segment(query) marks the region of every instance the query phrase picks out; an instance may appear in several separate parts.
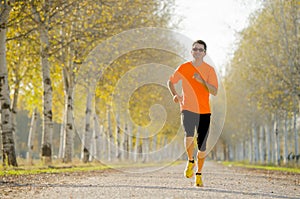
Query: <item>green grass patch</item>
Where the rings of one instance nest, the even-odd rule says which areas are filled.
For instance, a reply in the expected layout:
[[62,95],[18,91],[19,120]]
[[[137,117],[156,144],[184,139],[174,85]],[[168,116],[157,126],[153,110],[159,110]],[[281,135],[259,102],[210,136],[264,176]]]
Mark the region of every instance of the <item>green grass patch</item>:
[[29,175],[36,174],[49,173],[47,174],[54,173],[75,172],[93,171],[98,170],[102,170],[107,169],[112,167],[106,166],[87,166],[85,167],[77,167],[59,168],[61,167],[53,168],[28,168],[24,167],[20,168],[15,168],[3,169],[3,167],[0,171],[0,176],[11,175]]
[[107,165],[102,164],[97,162],[87,163],[86,164],[77,162],[73,164],[68,164],[58,163],[56,162],[55,164],[48,166],[43,166],[43,165],[39,163],[34,165],[22,165],[18,167],[11,167],[5,168],[2,166],[0,166],[0,176],[17,175],[28,175],[41,174],[60,173],[81,172],[96,171],[108,169],[134,168],[150,167],[165,166],[177,165],[181,163],[181,161],[177,161],[170,163],[166,162],[162,163],[163,162],[157,163],[145,163],[137,162],[139,163],[125,162],[117,163],[117,162]]
[[255,165],[245,162],[229,162],[225,161],[221,163],[225,166],[232,166],[248,168],[253,169],[257,169],[273,171],[279,171],[284,172],[295,173],[300,174],[300,168],[295,168],[285,167],[270,165]]

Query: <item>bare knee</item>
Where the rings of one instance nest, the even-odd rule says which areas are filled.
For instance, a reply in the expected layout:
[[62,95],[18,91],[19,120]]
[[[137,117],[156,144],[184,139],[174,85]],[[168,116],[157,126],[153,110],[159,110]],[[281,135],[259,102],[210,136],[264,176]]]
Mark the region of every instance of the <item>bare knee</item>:
[[192,137],[185,137],[185,145],[188,147],[194,144],[194,138]]
[[206,151],[202,151],[198,150],[197,157],[199,159],[204,159],[206,156]]

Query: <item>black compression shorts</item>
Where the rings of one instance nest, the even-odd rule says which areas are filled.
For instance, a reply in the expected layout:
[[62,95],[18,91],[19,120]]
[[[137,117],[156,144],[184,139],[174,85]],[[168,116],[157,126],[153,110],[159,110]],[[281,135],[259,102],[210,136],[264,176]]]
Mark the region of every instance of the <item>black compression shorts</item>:
[[185,110],[183,110],[181,114],[181,118],[183,127],[185,131],[185,136],[188,137],[194,137],[195,128],[197,131],[197,142],[198,148],[201,152],[206,150],[206,146],[207,138],[209,133],[210,119],[211,114],[201,114],[195,113]]

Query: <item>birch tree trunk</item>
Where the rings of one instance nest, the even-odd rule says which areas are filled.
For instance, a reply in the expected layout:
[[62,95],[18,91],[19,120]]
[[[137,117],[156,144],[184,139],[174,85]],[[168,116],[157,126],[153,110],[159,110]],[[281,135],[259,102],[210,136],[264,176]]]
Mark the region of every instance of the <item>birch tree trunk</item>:
[[251,137],[248,141],[248,154],[249,162],[252,163],[253,163],[254,152],[253,147],[253,140]]
[[[63,70],[64,83],[65,101],[65,106],[66,122],[65,131],[64,154],[64,162],[67,163],[72,162],[73,152],[73,146],[74,128],[75,130],[73,117],[74,103],[74,89],[75,75],[73,71],[74,70],[72,70],[68,72],[66,67],[64,67]],[[73,69],[73,63],[71,60],[69,63],[69,68]]]
[[112,152],[111,148],[112,134],[111,125],[111,121],[110,110],[108,107],[107,114],[108,127],[107,136],[107,160],[110,161],[111,161],[111,150]]
[[88,85],[87,90],[87,95],[86,108],[85,125],[85,129],[84,140],[83,145],[84,143],[83,155],[84,153],[83,162],[86,163],[90,159],[91,151],[90,152],[91,144],[91,119],[92,109],[91,111],[92,105],[92,94]]
[[132,160],[133,154],[132,156],[133,149],[132,151],[133,147],[133,135],[132,131],[131,126],[129,123],[128,126],[127,132],[128,138],[128,159],[131,160]]
[[226,148],[227,150],[226,143],[223,139],[222,146],[223,160],[225,161],[229,160],[227,158],[228,156],[227,155]]
[[125,124],[125,126],[124,130],[125,130],[122,135],[121,153],[122,159],[123,160],[129,159],[128,158],[128,133],[127,135],[128,131],[127,124]]
[[[0,127],[0,150],[3,150],[2,135],[2,131]],[[0,154],[1,159],[2,158],[3,152],[2,154]],[[1,119],[1,113],[0,115],[0,121]]]
[[166,152],[164,155],[163,153],[162,160],[168,159],[169,158],[168,154],[167,147],[168,140],[166,136],[162,137],[163,141],[162,140],[164,151],[166,151]]
[[6,24],[7,24],[10,12],[12,8],[8,2],[5,1],[0,4],[0,63],[0,90],[1,112],[2,136],[3,165],[18,166],[16,158],[15,149],[14,130],[12,122],[12,114],[11,107],[10,92],[8,82],[8,74],[6,62],[6,32],[7,28]]
[[260,163],[264,163],[265,161],[265,142],[264,135],[264,131],[262,126],[259,126],[259,157]]
[[138,158],[138,153],[139,155],[138,149],[140,141],[139,140],[140,128],[139,126],[137,131],[135,143],[134,154],[134,162],[137,162]]
[[242,156],[241,160],[244,160],[242,161],[246,160],[247,154],[247,143],[248,142],[244,141],[242,143]]
[[[293,122],[294,138],[294,153],[296,156],[300,155],[298,149],[298,138],[297,123],[297,111],[296,102],[294,102],[293,115]],[[299,101],[299,111],[300,109],[300,99]],[[296,158],[297,163],[298,163],[298,159]],[[295,101],[295,96],[294,99]]]
[[91,135],[92,133],[90,144],[91,142],[90,153],[89,161],[93,161],[95,159],[96,153],[96,146],[97,148],[96,139],[96,133],[95,128],[91,128]]
[[73,103],[74,98],[73,96],[74,90],[72,86],[71,86],[66,89],[66,112],[66,119],[65,138],[65,145],[64,162],[67,163],[72,162],[73,152],[73,147],[74,127],[73,115],[74,105],[74,101]]
[[116,149],[115,147],[116,153],[115,155],[118,160],[122,159],[121,158],[120,148],[121,144],[121,136],[120,121],[119,114],[117,114],[116,117],[116,123],[115,138],[116,139],[115,142]]
[[277,148],[276,155],[277,159],[276,157],[277,163],[277,165],[281,165],[281,152],[280,154],[281,149],[280,142],[280,137],[279,130],[277,127],[276,132],[276,143],[277,147],[275,148]]
[[29,132],[27,145],[28,149],[27,154],[27,162],[31,164],[31,165],[33,164],[32,159],[32,154],[34,147],[34,145],[33,145],[36,132],[36,128],[37,114],[37,110],[35,109],[32,114],[32,116],[30,126]]
[[259,158],[259,150],[257,149],[259,149],[258,145],[259,147],[258,141],[258,137],[256,125],[253,123],[252,125],[253,139],[254,159],[255,164],[258,160]]
[[106,149],[107,144],[106,142],[107,140],[105,136],[105,132],[104,127],[103,125],[100,125],[100,132],[99,130],[100,136],[100,140],[99,153],[98,151],[99,157],[98,156],[99,160],[104,159],[106,158],[106,154],[107,150],[106,151],[107,147]]
[[148,134],[149,134],[147,130],[145,130],[145,135],[144,133],[145,137],[144,136],[142,146],[143,156],[143,160],[141,161],[146,162],[148,162],[149,158],[149,153],[148,155],[149,151],[149,147],[150,149],[149,145],[150,141],[149,140]]
[[271,150],[271,133],[269,129],[269,125],[267,124],[265,124],[264,129],[265,129],[266,139],[266,149],[267,163],[270,164],[272,159]]
[[238,161],[243,161],[244,159],[244,150],[245,146],[244,148],[244,142],[239,142],[238,145],[239,146],[238,149],[238,158],[237,156],[238,160],[237,158]]
[[98,160],[100,160],[101,155],[101,151],[102,141],[103,140],[102,135],[102,125],[101,127],[97,118],[97,114],[95,112],[94,117],[94,123],[95,139],[95,154],[94,158]]
[[[64,89],[64,102],[65,108],[64,106],[63,121],[61,134],[60,149],[60,157],[63,158],[63,162],[68,163],[72,161],[73,147],[73,132],[74,126],[73,128],[72,114],[73,106],[72,99],[73,101],[72,82],[72,75],[73,71],[72,69],[73,63],[73,59],[69,57],[71,57],[75,56],[71,53],[71,49],[69,45],[67,48],[62,47],[65,41],[66,33],[65,27],[65,23],[62,23],[61,26],[60,34],[61,40],[61,49],[60,53],[61,59],[61,63],[63,63],[62,73],[63,77]],[[65,13],[65,10],[62,12]],[[70,117],[71,114],[71,119]]]
[[[157,150],[157,134],[153,136],[151,150],[152,152],[156,152]],[[156,161],[156,159],[158,158],[154,157]]]
[[287,162],[288,152],[288,119],[287,114],[288,114],[286,110],[285,114],[284,125],[285,123],[284,128],[284,146],[283,144],[284,148],[283,149],[284,153],[283,158],[283,162],[286,166]]
[[65,147],[64,142],[65,144],[65,131],[66,115],[64,111],[63,115],[63,119],[60,130],[60,141],[59,148],[58,157],[59,159],[63,159],[64,157],[65,152],[65,148],[63,147]]
[[276,165],[280,165],[280,147],[279,138],[278,123],[278,119],[277,115],[275,115],[274,122],[273,130],[274,140],[274,147],[275,159],[275,163]]
[[[59,147],[58,158],[63,160],[64,162],[65,147],[66,137],[65,137],[66,119],[66,106],[64,109],[61,127],[60,130],[60,142]],[[62,23],[60,33],[61,41],[60,60],[63,65],[66,62],[66,54],[63,48],[65,34],[64,29],[65,25],[66,24]],[[64,65],[63,67],[62,74],[63,74],[64,90],[64,97],[65,107],[67,102],[66,97],[66,85],[65,87],[66,81]]]
[[[1,151],[2,149],[2,153],[0,155],[1,160],[3,156],[3,149],[2,136],[2,129],[1,128],[2,128],[0,124],[0,149]],[[1,113],[0,115],[0,122],[1,120]],[[4,163],[3,161],[2,163]],[[1,110],[0,109],[0,111],[1,111]]]
[[44,91],[43,100],[43,130],[42,151],[42,155],[45,159],[45,163],[48,164],[52,162],[51,158],[52,154],[52,134],[53,130],[52,111],[52,88],[50,74],[50,65],[49,63],[47,49],[49,48],[49,44],[47,32],[47,28],[42,26],[40,30],[41,34],[41,40],[42,44],[41,51],[42,60],[43,82],[43,87]]
[[[15,130],[17,126],[17,120],[16,122],[17,112],[17,105],[19,93],[20,84],[20,80],[18,75],[16,75],[15,86],[13,97],[12,108],[11,112],[12,114],[12,128],[14,129],[13,132],[14,132],[13,135],[15,141],[16,139]],[[16,146],[16,150],[18,149],[16,145],[15,148]]]
[[233,146],[232,148],[232,143],[230,143],[232,142],[228,143],[227,148],[228,146],[228,159],[229,161],[233,161],[233,155],[234,157],[233,153],[234,154]]
[[240,152],[241,147],[240,149],[241,143],[236,143],[233,145],[234,149],[234,159],[232,160],[237,161],[238,161],[240,157],[240,154],[241,150]]
[[[52,110],[52,89],[50,73],[49,53],[48,52],[50,47],[48,30],[49,30],[50,19],[49,12],[46,12],[44,16],[41,17],[36,6],[33,1],[31,2],[32,8],[32,13],[36,22],[38,23],[38,31],[40,35],[40,43],[41,41],[40,52],[42,69],[43,81],[43,119],[42,152],[42,156],[45,164],[50,164],[52,161],[51,156],[52,158],[52,135],[53,131]],[[51,1],[45,1],[45,11],[49,11],[51,6],[50,5]]]

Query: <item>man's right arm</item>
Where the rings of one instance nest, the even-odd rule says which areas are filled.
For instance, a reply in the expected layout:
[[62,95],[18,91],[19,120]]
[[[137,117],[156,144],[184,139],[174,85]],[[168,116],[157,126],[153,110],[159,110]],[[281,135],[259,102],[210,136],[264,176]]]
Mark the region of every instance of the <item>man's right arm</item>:
[[176,91],[173,83],[172,83],[169,79],[167,83],[170,93],[171,93],[173,97],[173,101],[176,103],[180,102],[179,101],[179,97]]
[[173,84],[169,79],[168,82],[167,82],[169,90],[172,95],[173,96],[177,95],[177,93]]

